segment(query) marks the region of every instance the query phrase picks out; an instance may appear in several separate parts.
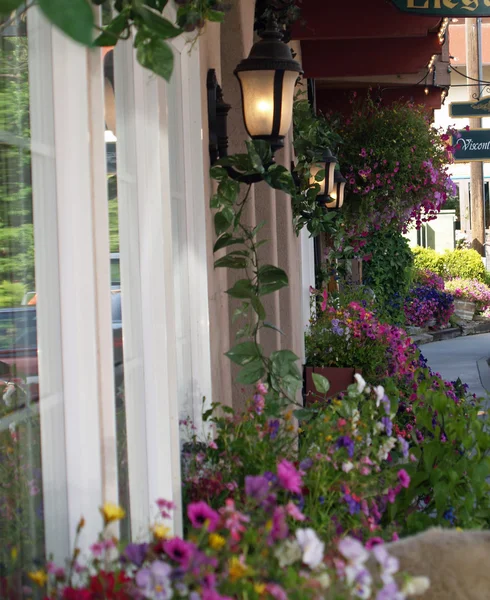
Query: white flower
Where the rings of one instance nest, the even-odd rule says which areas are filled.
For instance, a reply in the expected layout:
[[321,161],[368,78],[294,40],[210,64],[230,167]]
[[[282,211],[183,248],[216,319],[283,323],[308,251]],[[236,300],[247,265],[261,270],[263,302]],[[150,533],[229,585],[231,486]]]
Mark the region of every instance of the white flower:
[[381,422],[377,422],[375,425],[375,432],[378,433],[384,431],[385,427],[385,425]]
[[393,437],[389,437],[383,444],[379,449],[377,455],[377,456],[380,461],[382,460],[386,460],[389,454],[394,447],[396,443],[397,439]]
[[327,572],[323,572],[323,573],[316,577],[317,582],[318,582],[322,589],[327,589],[330,587],[331,583],[331,579],[328,573]]
[[364,390],[366,386],[366,383],[364,379],[361,374],[357,373],[353,375],[357,383],[357,388],[359,393],[363,393]]
[[303,552],[303,562],[311,568],[313,569],[322,563],[324,556],[324,544],[318,537],[314,530],[310,528],[305,529],[298,529],[296,532],[296,539]]
[[287,540],[276,549],[274,553],[276,558],[278,559],[279,565],[282,569],[283,568],[292,564],[298,561],[302,558],[302,550],[297,541],[293,540]]
[[347,461],[342,464],[342,469],[345,473],[349,473],[354,467],[353,463],[351,461]]
[[411,577],[404,585],[402,589],[402,593],[408,596],[416,596],[424,594],[428,590],[430,586],[430,579],[425,576],[419,576],[415,577]]
[[353,564],[361,565],[365,563],[369,557],[369,553],[359,541],[354,538],[348,536],[339,541],[338,548],[341,554]]
[[376,407],[380,407],[379,406],[384,397],[385,393],[384,387],[380,385],[376,387],[375,386],[374,390],[376,394]]

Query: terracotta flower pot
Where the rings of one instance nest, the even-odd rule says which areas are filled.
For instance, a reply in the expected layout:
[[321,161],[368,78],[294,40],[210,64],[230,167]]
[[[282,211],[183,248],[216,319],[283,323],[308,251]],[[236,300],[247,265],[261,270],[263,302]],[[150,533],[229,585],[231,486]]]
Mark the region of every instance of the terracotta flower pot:
[[312,376],[314,372],[328,379],[330,386],[329,392],[325,395],[329,398],[333,397],[346,390],[351,384],[355,383],[354,374],[360,373],[360,369],[339,367],[313,367],[305,366],[304,370],[305,384],[305,406],[310,405],[320,400],[324,399],[324,395],[318,393],[314,384]]

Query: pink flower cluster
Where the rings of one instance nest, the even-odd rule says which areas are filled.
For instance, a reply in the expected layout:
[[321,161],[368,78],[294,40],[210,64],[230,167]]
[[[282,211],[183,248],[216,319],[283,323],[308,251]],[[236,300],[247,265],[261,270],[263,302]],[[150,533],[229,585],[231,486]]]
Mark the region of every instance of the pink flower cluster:
[[478,310],[483,311],[490,305],[490,287],[475,279],[472,280],[456,278],[446,282],[446,289],[452,293],[457,298],[477,303]]

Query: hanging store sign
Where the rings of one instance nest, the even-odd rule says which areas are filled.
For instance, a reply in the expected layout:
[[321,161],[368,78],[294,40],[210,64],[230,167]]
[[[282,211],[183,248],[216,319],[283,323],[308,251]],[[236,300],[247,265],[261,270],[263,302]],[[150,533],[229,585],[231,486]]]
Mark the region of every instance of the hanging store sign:
[[455,118],[490,117],[490,96],[489,98],[485,98],[476,102],[454,102],[449,105],[449,111],[450,117]]
[[392,0],[392,3],[396,5],[402,11],[414,14],[430,16],[451,17],[490,17],[490,0]]
[[456,148],[454,156],[455,162],[459,163],[480,161],[481,162],[490,162],[490,129],[474,129],[469,131],[461,130],[458,133],[462,136],[458,139],[453,139],[452,143]]

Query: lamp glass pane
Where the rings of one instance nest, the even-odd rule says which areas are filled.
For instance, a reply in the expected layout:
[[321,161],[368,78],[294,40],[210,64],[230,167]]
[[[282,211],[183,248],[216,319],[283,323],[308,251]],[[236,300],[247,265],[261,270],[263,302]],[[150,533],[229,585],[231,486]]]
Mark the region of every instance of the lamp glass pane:
[[331,162],[330,164],[329,162],[328,183],[328,187],[327,194],[331,195],[335,187],[335,162]]
[[274,70],[268,70],[264,71],[242,71],[237,73],[241,85],[242,95],[243,111],[246,129],[251,137],[260,136],[268,136],[272,134],[272,130],[274,111]]
[[282,96],[282,111],[279,135],[286,136],[291,126],[293,110],[294,92],[295,83],[298,77],[298,73],[294,71],[286,71],[284,74]]

